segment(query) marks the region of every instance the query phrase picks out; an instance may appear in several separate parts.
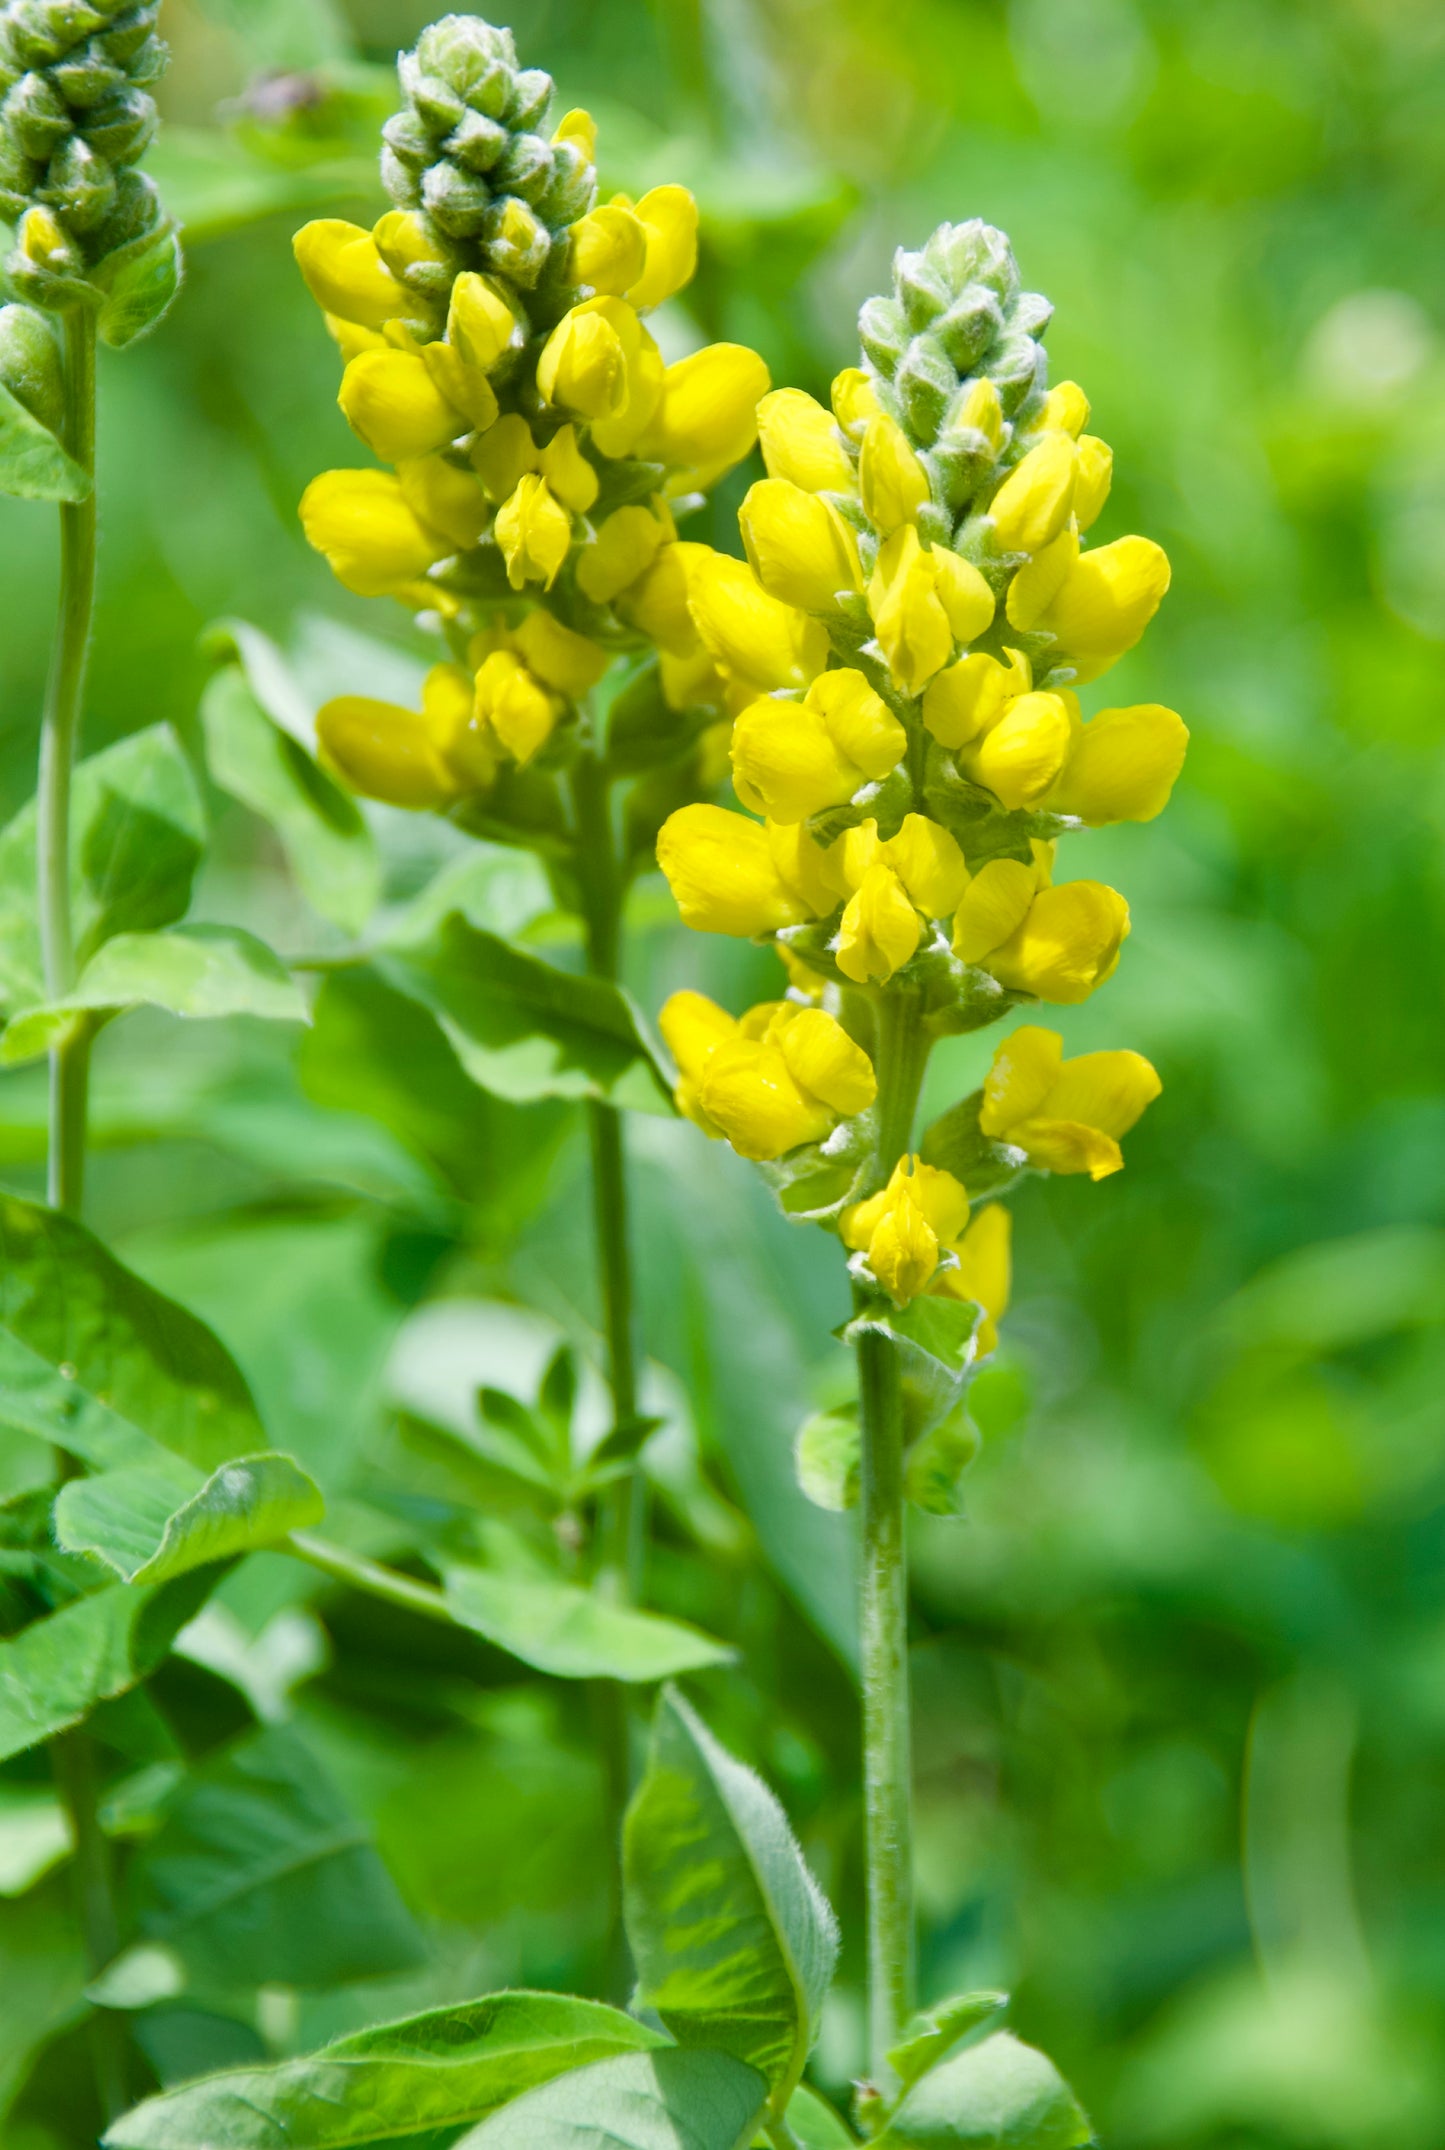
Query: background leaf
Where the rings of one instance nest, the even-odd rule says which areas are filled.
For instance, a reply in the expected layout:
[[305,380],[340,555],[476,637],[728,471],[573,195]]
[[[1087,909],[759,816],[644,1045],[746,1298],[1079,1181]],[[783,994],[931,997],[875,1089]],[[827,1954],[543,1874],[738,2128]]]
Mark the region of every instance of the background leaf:
[[607,2059],[559,2077],[504,2108],[460,2139],[466,2150],[741,2150],[763,2106],[765,2087],[759,2074],[724,2052],[663,2050]]
[[57,438],[4,384],[0,382],[0,492],[28,500],[76,502],[86,498],[92,489],[88,474],[70,457]]
[[66,1551],[94,1554],[128,1583],[157,1582],[216,1560],[232,1558],[321,1521],[326,1505],[313,1480],[286,1455],[270,1453],[228,1461],[202,1483],[186,1484],[187,1474],[145,1465],[70,1481],[57,1496],[53,1518],[57,1541]]
[[557,1579],[475,1567],[450,1566],[443,1571],[448,1605],[454,1619],[535,1668],[563,1678],[612,1678],[631,1683],[651,1682],[730,1661],[733,1653],[727,1646],[678,1622],[612,1602],[587,1589]]
[[1000,2030],[939,2065],[908,2090],[877,2141],[881,2150],[1082,2150],[1094,2140],[1091,2124],[1055,2067],[1042,2053]]
[[33,1622],[16,1635],[0,1641],[0,1760],[18,1754],[84,1719],[97,1704],[127,1692],[163,1659],[177,1633],[192,1617],[217,1578],[200,1572],[150,1592],[113,1585]]

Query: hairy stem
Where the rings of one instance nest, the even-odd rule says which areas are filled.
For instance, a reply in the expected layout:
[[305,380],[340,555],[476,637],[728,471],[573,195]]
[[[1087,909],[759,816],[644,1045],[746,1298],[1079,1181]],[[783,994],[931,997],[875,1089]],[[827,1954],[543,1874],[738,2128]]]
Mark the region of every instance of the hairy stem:
[[[37,807],[38,912],[46,991],[51,1000],[63,996],[74,983],[75,966],[70,903],[70,804],[72,775],[81,716],[94,601],[97,503],[93,484],[85,500],[60,505],[60,571],[58,619],[42,720]],[[83,1029],[53,1048],[50,1058],[50,1124],[47,1196],[54,1207],[76,1212],[82,1202],[90,1036]],[[95,463],[95,328],[93,314],[80,307],[64,316],[64,447],[93,479]]]
[[[861,1493],[863,1549],[860,1626],[863,1725],[870,2060],[871,2075],[883,2086],[892,2083],[887,2056],[913,2009],[914,1951],[912,1868],[911,1712],[907,1647],[908,1576],[904,1500],[904,1423],[897,1354],[886,1334],[865,1325],[856,1332],[862,1450]],[[876,1064],[879,1086],[881,1176],[909,1149],[928,1047],[915,996],[889,992],[879,997]],[[875,1297],[860,1290],[855,1297],[857,1315],[882,1312]]]

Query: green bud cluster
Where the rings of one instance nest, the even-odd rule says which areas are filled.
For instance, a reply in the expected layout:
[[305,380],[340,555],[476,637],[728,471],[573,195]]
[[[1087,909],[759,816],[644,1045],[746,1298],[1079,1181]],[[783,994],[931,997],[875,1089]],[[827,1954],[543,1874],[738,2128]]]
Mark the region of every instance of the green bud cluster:
[[539,327],[556,321],[576,297],[567,280],[568,228],[594,204],[596,171],[581,141],[549,140],[536,130],[553,95],[553,81],[545,71],[519,68],[511,32],[471,16],[449,15],[430,27],[398,64],[405,105],[383,128],[382,181],[395,206],[419,215],[450,265],[419,263],[404,279],[429,298],[445,294],[429,289],[428,278],[449,282],[462,269],[480,269],[527,294],[527,311]]
[[[893,295],[867,299],[859,314],[860,340],[879,401],[901,424],[928,471],[933,500],[919,518],[920,531],[932,540],[949,543],[977,500],[1022,453],[1021,443],[1044,402],[1048,366],[1041,340],[1053,310],[1044,296],[1025,291],[1007,235],[977,219],[939,227],[919,251],[898,250],[893,261]],[[986,377],[996,388],[1005,423],[997,441],[965,418],[971,388]]]
[[125,343],[159,318],[179,282],[179,253],[174,231],[151,181],[135,168],[154,135],[158,117],[149,90],[166,65],[167,48],[154,33],[160,0],[7,0],[0,12],[0,212],[19,224],[19,242],[6,263],[7,280],[20,298],[57,312],[79,305],[100,308],[106,340]]

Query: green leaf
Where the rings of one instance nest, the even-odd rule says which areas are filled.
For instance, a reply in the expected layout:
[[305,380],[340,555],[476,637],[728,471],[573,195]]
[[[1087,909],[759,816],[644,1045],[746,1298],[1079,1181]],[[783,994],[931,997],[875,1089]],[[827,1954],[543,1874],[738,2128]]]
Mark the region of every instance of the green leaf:
[[467,1073],[479,1086],[517,1103],[549,1097],[602,1099],[614,1105],[671,1115],[669,1087],[632,1003],[618,986],[558,969],[453,915],[428,948],[393,952],[377,960],[385,978],[433,1010]]
[[980,1451],[981,1437],[962,1402],[951,1413],[912,1444],[905,1456],[905,1496],[923,1512],[941,1517],[957,1517],[964,1514],[963,1479]]
[[104,1589],[37,1620],[0,1644],[0,1760],[8,1759],[84,1719],[98,1702],[123,1694],[151,1672],[168,1651],[175,1635],[193,1616],[217,1578],[199,1573],[151,1591],[116,1586]]
[[89,496],[93,484],[87,472],[71,458],[55,435],[4,384],[0,382],[0,493],[32,500],[77,502]]
[[96,280],[104,283],[105,294],[96,318],[100,339],[110,348],[124,348],[148,333],[161,320],[176,296],[182,277],[182,261],[178,237],[173,229],[161,229],[151,240],[101,264]]
[[621,1605],[574,1584],[538,1574],[454,1566],[443,1572],[449,1612],[458,1623],[479,1633],[501,1649],[544,1672],[564,1678],[609,1678],[643,1684],[731,1661],[735,1654],[725,1645],[682,1623]]
[[[181,918],[189,904],[193,876],[202,855],[206,825],[200,795],[189,763],[168,726],[160,725],[134,735],[78,764],[71,804],[71,897],[77,961],[83,965],[103,942],[120,932],[154,930]],[[12,1005],[40,1001],[45,989],[35,905],[35,805],[32,799],[0,833],[0,1001]]]
[[610,2055],[660,2045],[661,2038],[634,2019],[600,2002],[515,1990],[344,2036],[315,2053],[266,2067],[236,2069],[147,2100],[112,2126],[105,2140],[111,2150],[195,2150],[223,2142],[228,2150],[271,2150],[282,2141],[315,2150],[347,2150],[435,2129],[469,2125],[541,2083]]
[[61,1489],[54,1510],[55,1536],[63,1550],[94,1555],[127,1582],[154,1582],[279,1541],[290,1532],[322,1521],[326,1506],[314,1481],[287,1455],[267,1453],[227,1462],[203,1482],[182,1467],[138,1466],[73,1480]]
[[905,1438],[915,1442],[953,1413],[963,1397],[973,1364],[980,1311],[972,1302],[935,1297],[920,1297],[901,1310],[874,1308],[856,1318],[841,1331],[842,1340],[852,1344],[865,1330],[885,1337],[898,1357],[903,1400]]
[[207,1472],[238,1454],[255,1454],[267,1445],[244,1379],[220,1341],[201,1322],[126,1270],[75,1220],[15,1197],[0,1197],[0,1421],[54,1443],[98,1469],[156,1460],[154,1443]]
[[564,2074],[507,2106],[460,2139],[454,2150],[744,2150],[763,2107],[765,2086],[758,2073],[724,2052],[663,2049],[654,2052],[616,2056]]
[[799,2150],[853,2150],[855,2138],[848,2126],[830,2105],[807,2085],[800,2085],[788,2103],[786,2119]]
[[638,2000],[657,2012],[682,2045],[719,2047],[760,2070],[771,2085],[773,2110],[785,2109],[811,2048],[837,1956],[837,1923],[804,1861],[777,1800],[756,1775],[726,1753],[675,1691],[669,1689],[659,1698],[647,1771],[629,1809],[624,1832],[625,1923],[638,1974]]
[[856,1409],[816,1413],[800,1428],[795,1445],[795,1461],[799,1486],[816,1507],[841,1513],[858,1505],[861,1463],[861,1437]]
[[0,1064],[16,1064],[42,1055],[87,1011],[112,1014],[140,1005],[152,1005],[183,1018],[215,1019],[239,1015],[306,1023],[310,1016],[302,992],[283,964],[264,943],[238,927],[213,925],[182,925],[165,932],[120,934],[105,943],[87,965],[73,990],[61,1000],[18,1011],[0,1039]]
[[36,2048],[82,2011],[86,1971],[84,1946],[70,1891],[64,1885],[66,1877],[57,1877],[60,1885],[38,1890],[22,1902],[6,1904],[0,1923],[0,1988],[6,1999],[0,2014],[0,2115],[7,2114],[30,2069]]
[[322,915],[349,933],[358,932],[373,912],[381,892],[380,864],[370,830],[357,804],[267,710],[239,664],[228,664],[211,679],[202,698],[201,713],[209,769],[216,784],[269,823],[278,836],[302,896]]
[[941,2063],[908,2090],[876,2142],[879,2150],[1082,2150],[1094,2141],[1092,2126],[1063,2078],[1045,2055],[1001,2030]]
[[1008,2004],[1008,1994],[994,1990],[977,1990],[944,2000],[917,2014],[907,2026],[902,2040],[886,2054],[889,2062],[905,2086],[912,2084],[945,2058],[959,2040],[1002,2011]]
[[219,1754],[190,1775],[175,1796],[160,1831],[138,1855],[133,1874],[139,1926],[144,1938],[167,1943],[183,1961],[194,1983],[230,1987],[278,1982],[303,1987],[328,1987],[411,1968],[425,1955],[420,1935],[363,1828],[353,1819],[331,1782],[294,1734],[274,1726]]

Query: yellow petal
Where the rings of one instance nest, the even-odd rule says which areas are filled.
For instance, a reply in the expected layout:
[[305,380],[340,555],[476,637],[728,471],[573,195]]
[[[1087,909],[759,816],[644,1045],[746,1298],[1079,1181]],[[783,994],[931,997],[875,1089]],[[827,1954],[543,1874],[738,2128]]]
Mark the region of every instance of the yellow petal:
[[718,1125],[741,1156],[756,1160],[773,1159],[804,1143],[824,1139],[835,1123],[835,1114],[822,1102],[806,1095],[796,1082],[780,1047],[739,1037],[717,1044],[698,1082],[699,1100],[705,1112]]
[[485,373],[469,361],[458,348],[447,342],[438,341],[424,346],[419,354],[435,389],[473,428],[484,430],[494,423],[499,412],[496,396]]
[[672,891],[684,923],[694,929],[745,938],[756,937],[805,920],[811,915],[807,905],[791,892],[774,861],[767,832],[755,822],[711,804],[693,804],[672,813],[660,832],[657,848],[658,863]]
[[571,541],[571,518],[551,494],[544,479],[534,473],[520,479],[515,491],[497,512],[494,525],[497,541],[506,561],[509,581],[514,589],[521,589],[531,579],[550,587],[568,554]]
[[529,670],[547,686],[575,700],[587,692],[604,675],[611,658],[606,650],[563,625],[548,612],[538,607],[529,613],[515,631],[513,639]]
[[487,657],[476,676],[476,711],[479,721],[490,727],[519,765],[528,762],[550,737],[563,707],[512,651],[498,651]]
[[569,142],[575,144],[589,163],[595,160],[597,127],[592,115],[583,108],[572,108],[561,118],[551,137],[554,143]]
[[652,309],[686,285],[696,271],[698,215],[695,199],[684,186],[666,185],[648,191],[635,206],[635,214],[645,234],[645,264],[641,274],[626,295],[635,309]]
[[840,372],[831,383],[831,405],[840,430],[855,444],[861,442],[869,422],[883,413],[874,382],[859,368],[848,368]]
[[1059,535],[1068,520],[1072,507],[1078,459],[1074,442],[1063,432],[1052,432],[1026,454],[1000,487],[988,509],[1000,551],[1037,553]]
[[769,853],[782,880],[809,917],[824,917],[830,914],[851,890],[843,878],[839,845],[826,850],[816,842],[802,823],[782,824],[769,820],[766,831]]
[[924,692],[922,711],[925,726],[939,743],[953,750],[963,746],[985,728],[1000,711],[1006,698],[1015,691],[1014,677],[1009,668],[987,653],[976,652],[938,673]]
[[1091,414],[1089,400],[1080,386],[1071,380],[1059,384],[1047,394],[1040,423],[1042,427],[1060,430],[1077,439]]
[[1162,1088],[1153,1065],[1141,1055],[1125,1049],[1090,1053],[1065,1062],[1041,1110],[1044,1117],[1085,1123],[1117,1139],[1129,1132]]
[[646,571],[667,539],[666,526],[644,505],[633,503],[615,510],[597,529],[594,541],[583,549],[577,564],[578,585],[594,602],[608,603]]
[[859,472],[863,509],[881,536],[886,538],[904,525],[913,523],[930,495],[928,475],[899,424],[888,415],[880,413],[870,419],[863,435]]
[[1170,567],[1165,553],[1154,541],[1133,535],[1081,555],[1069,571],[1038,624],[1057,636],[1057,659],[1073,666],[1080,684],[1097,677],[1138,642],[1170,585]]
[[660,1011],[659,1026],[681,1074],[695,1078],[701,1074],[716,1047],[737,1034],[738,1026],[734,1018],[716,1003],[700,993],[685,990],[673,994]]
[[627,352],[614,313],[623,306],[620,300],[605,297],[586,301],[570,310],[553,330],[537,363],[537,387],[544,400],[557,408],[590,420],[616,418],[625,409],[628,397]]
[[1001,401],[996,385],[988,375],[981,375],[972,382],[963,404],[951,424],[959,429],[970,428],[981,432],[996,451],[1002,440],[1004,419]]
[[448,540],[450,545],[463,551],[477,545],[486,522],[486,500],[472,471],[457,467],[439,455],[398,462],[397,477],[405,500],[422,522]]
[[1020,696],[1008,703],[998,721],[960,754],[960,764],[971,779],[993,793],[1008,810],[1016,810],[1038,803],[1054,784],[1070,751],[1071,731],[1067,706],[1058,694],[1036,692]]
[[576,428],[569,424],[560,429],[542,452],[540,460],[541,472],[554,496],[573,513],[584,513],[592,507],[598,497],[599,481],[597,472],[581,451]]
[[474,366],[488,373],[511,347],[520,327],[516,316],[498,285],[476,271],[465,271],[455,279],[450,293],[446,339]]
[[1007,618],[1012,625],[1024,631],[1032,629],[1058,594],[1080,555],[1077,531],[1070,527],[1063,530],[1054,541],[1015,574],[1009,586],[1006,605]]
[[326,703],[317,715],[317,737],[322,757],[352,789],[367,797],[414,810],[441,807],[457,797],[459,788],[443,765],[420,715],[378,699],[346,695]]
[[1068,760],[1048,803],[1054,811],[1077,816],[1091,825],[1152,820],[1166,805],[1186,754],[1189,732],[1177,714],[1162,705],[1146,704],[1103,710],[1075,733]]
[[1078,466],[1073,501],[1073,512],[1077,528],[1082,532],[1090,528],[1105,504],[1111,487],[1113,458],[1111,447],[1097,436],[1085,435],[1078,441]]
[[877,1093],[876,1075],[869,1057],[832,1016],[817,1008],[795,1010],[777,1042],[799,1086],[843,1117],[852,1117],[872,1105]]
[[955,639],[966,644],[985,631],[994,618],[995,602],[993,591],[980,570],[945,546],[936,545],[928,556],[933,566],[936,589]]
[[342,220],[324,219],[307,223],[294,237],[293,246],[298,265],[313,297],[327,314],[367,327],[378,328],[391,319],[406,315],[413,302],[386,267],[370,232]]
[[1062,1064],[1062,1037],[1042,1026],[1028,1025],[1015,1030],[997,1049],[984,1084],[979,1128],[988,1138],[1012,1140],[1015,1125],[1039,1115],[1056,1081]]
[[862,575],[855,537],[830,503],[786,480],[768,478],[751,486],[739,512],[739,526],[747,556],[762,587],[783,602],[815,614],[836,611],[840,595],[862,590]]
[[1038,893],[1025,919],[1003,946],[995,949],[988,958],[988,970],[1007,988],[1060,1004],[1081,1003],[1114,972],[1129,925],[1128,905],[1119,893],[1098,882],[1080,881],[1047,888]]
[[951,916],[965,895],[970,879],[961,849],[949,831],[923,815],[912,813],[906,815],[897,834],[882,846],[882,856],[895,869],[915,907],[932,918]]
[[736,344],[718,342],[667,367],[657,407],[635,450],[642,459],[659,461],[674,469],[697,469],[716,475],[743,459],[757,439],[757,405],[770,386],[768,370],[756,352]]
[[1027,915],[1037,893],[1037,879],[1033,868],[1018,861],[1003,859],[987,862],[971,880],[960,902],[954,919],[953,948],[965,963],[978,964],[1015,932]]
[[300,504],[300,516],[308,542],[326,558],[339,581],[364,597],[386,595],[415,581],[448,552],[450,542],[423,525],[407,501],[397,477],[380,471],[357,470],[322,473],[308,486]]
[[422,687],[423,714],[429,737],[449,773],[461,789],[476,791],[489,790],[499,770],[501,759],[498,742],[487,723],[476,715],[474,679],[462,667],[452,664],[432,666]]
[[925,1288],[935,1272],[940,1252],[938,1238],[915,1202],[906,1198],[889,1205],[869,1240],[867,1251],[868,1264],[879,1284],[900,1304],[905,1304]]
[[949,1295],[971,1301],[982,1309],[985,1317],[977,1334],[977,1352],[981,1358],[997,1347],[997,1325],[1006,1312],[1011,1294],[1011,1213],[1001,1204],[992,1202],[977,1212],[956,1249],[958,1267],[940,1277],[940,1284],[946,1283]]
[[876,782],[892,772],[907,750],[907,733],[861,672],[848,666],[822,673],[807,690],[806,702],[820,717],[842,754],[868,777]]
[[698,632],[717,662],[728,672],[765,689],[806,686],[825,667],[828,649],[826,629],[798,609],[787,606],[764,591],[746,563],[700,548],[688,557],[688,604]]
[[854,467],[840,441],[832,415],[812,397],[796,389],[781,389],[764,396],[758,406],[759,440],[769,477],[787,481],[810,492],[832,491],[853,492],[856,484]]
[[731,761],[737,794],[746,807],[780,824],[800,822],[828,806],[848,802],[864,781],[862,771],[839,751],[819,715],[805,704],[766,696],[749,704],[734,721]]
[[647,232],[637,214],[620,204],[598,205],[570,228],[572,280],[600,294],[622,296],[640,279],[647,259]]
[[513,495],[522,477],[538,468],[538,453],[526,420],[515,412],[502,417],[471,446],[470,457],[489,499],[495,503],[504,502]]
[[870,868],[843,911],[835,958],[843,974],[858,983],[887,980],[914,955],[921,935],[919,918],[895,872],[882,864]]
[[954,1175],[943,1169],[930,1166],[914,1158],[908,1182],[913,1197],[940,1241],[952,1241],[963,1231],[969,1217],[969,1200],[965,1187]]
[[878,641],[887,659],[893,678],[906,693],[917,694],[952,655],[953,638],[949,620],[937,593],[931,557],[923,552],[913,526],[905,524],[881,546],[867,596]]
[[439,391],[423,358],[391,349],[363,352],[346,366],[337,400],[354,431],[382,460],[393,461],[426,455],[444,446],[466,428],[461,414]]
[[1095,1182],[1123,1168],[1124,1160],[1117,1139],[1087,1124],[1049,1117],[1026,1121],[1013,1130],[1010,1139],[1024,1149],[1031,1165],[1063,1176],[1087,1173]]

